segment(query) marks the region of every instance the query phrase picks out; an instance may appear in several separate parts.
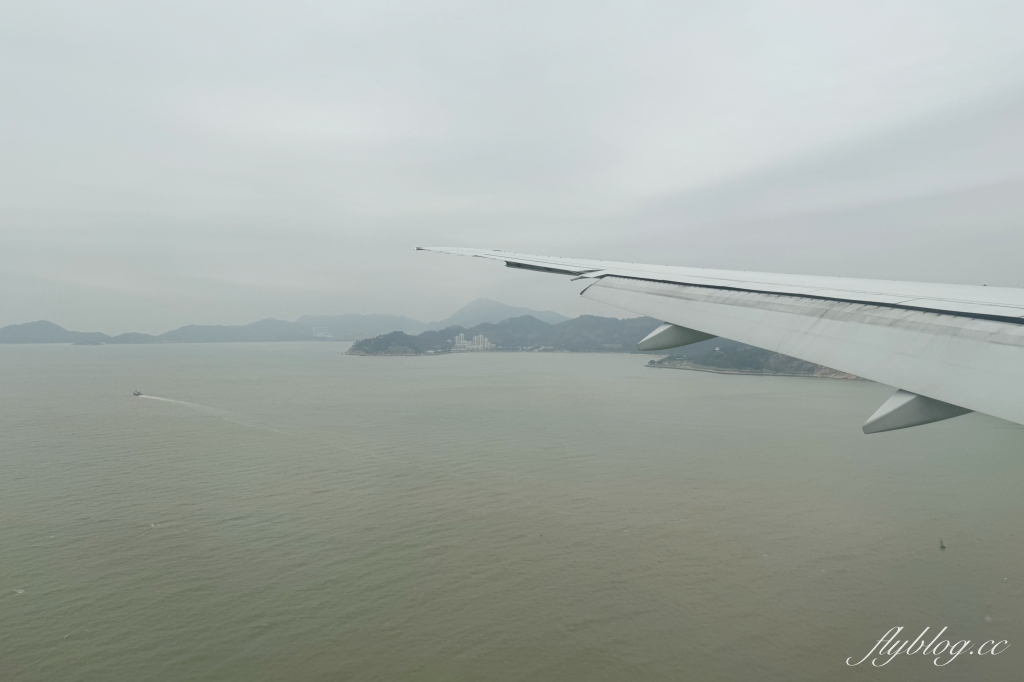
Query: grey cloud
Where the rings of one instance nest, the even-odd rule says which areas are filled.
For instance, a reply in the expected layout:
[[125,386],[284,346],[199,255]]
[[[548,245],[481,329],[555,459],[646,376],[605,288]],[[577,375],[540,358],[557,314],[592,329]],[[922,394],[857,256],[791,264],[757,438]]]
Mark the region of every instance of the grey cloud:
[[633,220],[643,238],[674,251],[688,251],[700,264],[721,266],[728,261],[748,269],[775,269],[893,278],[985,282],[1024,286],[1010,255],[1024,247],[1024,91],[1016,91],[928,115],[874,135],[859,138],[698,190],[660,199],[641,210]]
[[[55,2],[7,3],[0,28],[0,325],[44,317],[81,329],[158,331],[188,323],[238,323],[273,315],[292,319],[306,313],[389,312],[436,320],[478,295],[571,314],[585,309],[569,286],[467,261],[443,263],[410,251],[417,244],[440,243],[728,267],[788,268],[912,277],[948,274],[970,234],[1003,235],[1017,212],[1013,193],[1020,140],[1014,96],[1024,82],[1024,8],[1015,3],[475,3],[227,2]],[[938,234],[950,248],[927,247],[933,270],[906,261],[919,238]],[[948,276],[974,278],[984,249],[977,246]],[[861,242],[880,244],[885,231],[898,233],[884,249],[864,247]],[[992,274],[1011,281],[1010,269]]]

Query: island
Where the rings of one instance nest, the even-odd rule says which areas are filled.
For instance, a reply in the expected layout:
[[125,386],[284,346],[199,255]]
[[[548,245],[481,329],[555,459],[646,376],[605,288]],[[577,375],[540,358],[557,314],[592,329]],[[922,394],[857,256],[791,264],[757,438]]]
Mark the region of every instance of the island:
[[674,350],[669,355],[648,361],[647,366],[655,368],[688,370],[732,374],[809,377],[853,380],[860,378],[855,375],[781,354],[733,341],[718,338]]
[[455,326],[413,335],[398,331],[356,341],[346,354],[368,356],[423,356],[467,352],[570,352],[656,354],[646,365],[653,368],[690,370],[734,374],[856,379],[854,375],[730,340],[716,338],[666,352],[646,353],[636,350],[637,343],[662,323],[646,317],[622,319],[586,315],[552,324],[527,315],[507,319],[495,324],[488,323],[467,327]]

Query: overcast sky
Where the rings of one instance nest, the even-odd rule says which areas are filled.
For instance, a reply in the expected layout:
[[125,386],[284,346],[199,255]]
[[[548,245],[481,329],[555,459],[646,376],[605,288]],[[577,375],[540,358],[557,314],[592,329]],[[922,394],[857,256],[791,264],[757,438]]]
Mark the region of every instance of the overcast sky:
[[567,313],[616,313],[578,298],[578,282],[508,270],[492,262],[413,252],[416,245],[478,246],[536,253],[728,268],[1024,286],[1024,3],[1018,2],[580,2],[156,2],[4,1],[0,15],[0,326],[45,318],[77,330],[159,332],[188,323],[245,323],[265,317],[383,312],[437,320],[478,296]]

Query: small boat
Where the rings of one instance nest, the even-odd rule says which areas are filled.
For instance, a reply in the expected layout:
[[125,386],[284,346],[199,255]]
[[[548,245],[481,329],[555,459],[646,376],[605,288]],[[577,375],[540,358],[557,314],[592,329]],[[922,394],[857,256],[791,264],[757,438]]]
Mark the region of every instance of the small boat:
[[133,392],[133,396],[137,396],[136,397],[144,395],[140,392],[141,391],[136,390]]

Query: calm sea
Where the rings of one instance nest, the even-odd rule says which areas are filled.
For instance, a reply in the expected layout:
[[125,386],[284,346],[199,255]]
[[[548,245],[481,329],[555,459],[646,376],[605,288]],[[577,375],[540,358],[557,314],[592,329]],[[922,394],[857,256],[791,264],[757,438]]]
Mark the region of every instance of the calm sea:
[[[1018,680],[1024,658],[1024,429],[977,414],[889,435],[863,436],[859,425],[892,391],[869,382],[734,376],[646,368],[641,356],[570,354],[471,354],[421,358],[345,357],[343,343],[120,346],[0,346],[0,680],[801,680]],[[962,656],[943,669],[922,657],[900,657],[883,669],[847,668],[896,624],[915,632],[947,626],[955,639],[1008,639],[1012,646],[998,657]]]

